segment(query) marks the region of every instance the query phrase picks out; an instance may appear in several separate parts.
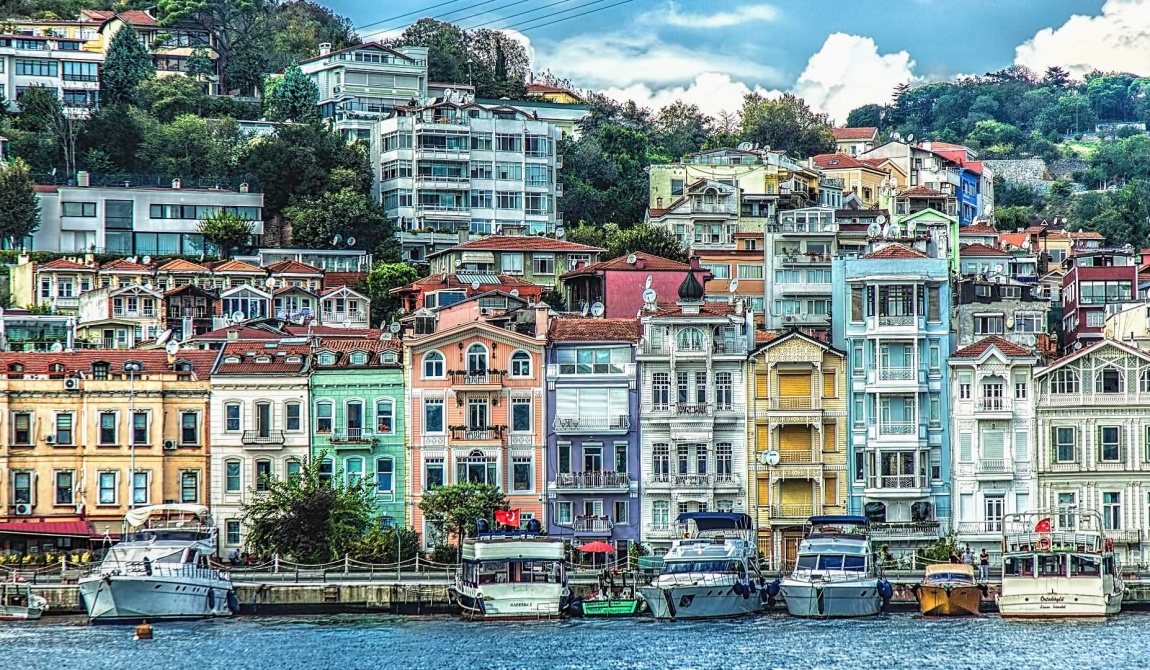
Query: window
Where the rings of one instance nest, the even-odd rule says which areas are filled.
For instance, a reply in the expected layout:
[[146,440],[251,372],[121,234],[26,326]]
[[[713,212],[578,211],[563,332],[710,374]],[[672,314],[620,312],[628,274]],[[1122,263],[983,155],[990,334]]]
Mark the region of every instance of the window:
[[559,349],[556,353],[556,360],[559,366],[559,372],[564,375],[573,374],[623,374],[626,370],[626,366],[630,360],[630,347],[581,347]]
[[429,491],[434,490],[444,485],[444,458],[425,458],[424,469],[423,491]]
[[1103,526],[1104,530],[1120,530],[1122,527],[1121,496],[1121,492],[1102,492],[1102,498]]
[[479,450],[474,450],[468,456],[457,459],[456,468],[456,483],[462,483],[467,482],[499,486],[498,476],[495,457],[488,456]]
[[[496,205],[497,209],[522,209],[523,198],[523,194],[519,192],[496,191]],[[523,255],[516,254],[521,260]],[[499,176],[502,177],[502,171]]]
[[150,473],[146,471],[134,471],[132,478],[132,500],[134,505],[145,505],[149,503],[149,493]]
[[74,504],[74,472],[71,470],[63,470],[54,472],[54,505],[70,505]]
[[929,322],[939,322],[941,318],[940,315],[941,287],[928,287],[926,291],[927,295],[927,318]]
[[973,373],[969,371],[961,371],[958,376],[959,398],[961,400],[970,400],[972,397],[972,389]]
[[1076,453],[1076,428],[1072,427],[1057,427],[1053,429],[1054,431],[1054,462],[1073,462],[1077,460]]
[[1075,394],[1079,392],[1079,378],[1077,373],[1072,370],[1057,370],[1051,375],[1050,388],[1052,393],[1057,394]]
[[[58,77],[58,69],[59,63],[56,61],[27,59],[27,60],[15,60],[15,75],[20,76],[53,77]],[[35,49],[39,50],[43,48],[39,43]],[[32,41],[24,41],[26,45]],[[17,48],[21,48],[18,44]]]
[[333,429],[333,403],[329,401],[316,403],[316,430],[317,434],[331,434]]
[[115,445],[117,442],[117,432],[116,419],[117,417],[115,412],[99,412],[99,445]]
[[1014,373],[1014,396],[1016,400],[1026,400],[1028,396],[1028,383],[1026,373]]
[[360,458],[348,458],[345,462],[345,481],[349,487],[358,487],[363,480],[364,470],[364,461]]
[[376,458],[376,489],[378,494],[387,494],[394,492],[394,463],[392,458],[388,457]]
[[132,422],[132,445],[145,445],[149,444],[149,439],[148,420],[149,416],[147,412],[138,411],[133,413]]
[[225,493],[241,493],[241,463],[237,460],[229,460],[225,462]]
[[758,280],[763,278],[763,266],[756,264],[737,264],[737,276],[741,279],[753,279]]
[[225,543],[230,546],[238,546],[241,542],[241,524],[239,520],[230,519],[225,521]]
[[394,404],[392,400],[388,399],[381,399],[376,401],[376,421],[375,430],[377,435],[388,435],[393,433],[394,429]]
[[444,365],[444,355],[437,351],[431,351],[424,355],[423,360],[423,378],[427,379],[434,378],[442,378],[445,376]]
[[1105,313],[1098,311],[1091,311],[1086,313],[1085,326],[1091,328],[1100,328],[1104,326],[1105,318]]
[[1098,429],[1099,450],[1098,457],[1101,462],[1117,462],[1122,460],[1121,449],[1121,431],[1119,426],[1100,426]]
[[528,492],[533,490],[533,460],[531,456],[512,456],[512,490],[516,492]]
[[974,316],[975,335],[982,335],[1003,334],[1004,330],[1004,316],[1001,314],[985,314]]
[[1045,331],[1043,314],[1036,312],[1030,312],[1020,311],[1015,313],[1014,320],[1014,331],[1018,333],[1036,333]]
[[555,259],[554,254],[541,254],[535,253],[532,257],[533,274],[538,275],[551,275],[555,274]]
[[715,408],[721,411],[729,411],[733,406],[733,378],[731,373],[725,372],[715,374]]
[[180,500],[184,503],[193,503],[198,502],[199,494],[199,475],[198,471],[192,470],[186,470],[181,472],[180,479]]
[[503,253],[500,257],[500,262],[501,272],[505,274],[522,274],[524,269],[524,261],[523,254],[519,253]]
[[531,377],[531,357],[527,352],[521,351],[516,351],[511,358],[511,377],[527,378]]
[[478,375],[485,374],[489,368],[488,365],[488,356],[486,346],[476,343],[469,346],[467,350],[467,373],[470,375]]
[[301,404],[297,402],[288,402],[285,406],[285,412],[286,430],[291,431],[299,431],[301,428]]
[[511,401],[512,417],[512,432],[523,433],[529,433],[532,429],[532,402],[530,398],[513,398]]
[[981,395],[981,399],[982,408],[988,410],[1001,410],[1005,408],[1004,399],[1004,383],[1001,377],[992,376],[985,379],[982,384]]
[[237,432],[241,430],[241,407],[240,403],[229,403],[225,405],[225,432]]
[[470,399],[468,402],[468,420],[467,429],[471,431],[485,431],[489,430],[491,425],[490,418],[490,406],[487,399]]
[[92,202],[66,202],[61,204],[61,215],[71,217],[96,217],[96,203]]
[[652,502],[652,528],[657,529],[667,529],[670,525],[669,517],[670,513],[670,501],[664,500],[657,500]]
[[266,492],[269,487],[269,482],[272,472],[271,461],[262,459],[255,461],[255,488],[257,492]]
[[286,463],[286,476],[287,480],[293,482],[298,481],[301,475],[302,466],[299,460],[289,459]]
[[1095,393],[1122,393],[1124,390],[1124,376],[1118,369],[1111,367],[1105,367],[1097,373],[1095,380]]
[[670,378],[669,373],[660,372],[652,374],[652,404],[655,409],[668,409],[670,402]]
[[198,424],[198,412],[185,411],[180,413],[180,443],[186,445],[199,445]]
[[117,483],[118,473],[110,471],[98,472],[97,478],[98,484],[98,495],[97,500],[99,505],[115,505],[117,502]]
[[702,269],[711,272],[713,276],[712,278],[717,280],[722,279],[730,279],[730,268],[729,264],[702,264]]
[[[1076,505],[1076,494],[1072,492],[1060,493],[1057,494],[1057,506],[1060,510],[1074,508]],[[1068,528],[1074,526],[1073,517],[1067,514],[1059,514],[1058,525],[1061,528]]]
[[440,433],[444,432],[444,400],[441,398],[424,398],[424,433]]
[[60,413],[56,415],[55,438],[56,445],[69,445],[73,444],[74,435],[73,428],[73,414],[69,413]]

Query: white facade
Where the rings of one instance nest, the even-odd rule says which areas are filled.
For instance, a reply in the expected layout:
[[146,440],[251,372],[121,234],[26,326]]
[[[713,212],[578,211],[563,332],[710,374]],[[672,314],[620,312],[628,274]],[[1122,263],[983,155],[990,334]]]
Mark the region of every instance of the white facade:
[[768,223],[765,235],[765,278],[766,296],[763,318],[766,329],[774,331],[797,327],[824,330],[829,328],[831,309],[831,260],[839,254],[837,235],[838,228],[833,208],[818,207],[783,210],[777,212],[777,222]]
[[370,327],[370,299],[346,286],[342,286],[326,290],[319,298],[320,304],[319,319],[320,325],[349,329],[366,329]]
[[[223,352],[212,377],[210,420],[211,457],[210,504],[221,531],[220,556],[228,556],[233,549],[241,549],[247,532],[241,525],[242,505],[259,495],[261,475],[282,479],[291,475],[310,454],[310,429],[308,359],[305,346],[267,347],[262,343],[240,343],[230,343]],[[295,372],[284,372],[290,366]]]
[[198,231],[200,219],[221,208],[232,211],[254,223],[253,236],[263,235],[262,209],[263,194],[216,189],[183,189],[175,179],[171,188],[140,186],[89,186],[90,176],[82,171],[77,177],[77,186],[60,186],[38,192],[41,209],[41,225],[31,237],[31,250],[72,253],[89,251],[141,255],[198,255],[205,251],[205,243]]
[[61,100],[66,114],[73,117],[87,117],[91,109],[99,103],[99,70],[104,60],[104,54],[82,50],[84,40],[41,36],[0,34],[0,98],[7,101],[9,111],[18,111],[16,100],[29,87],[45,87]]
[[683,301],[673,310],[662,308],[643,319],[643,339],[636,355],[640,365],[642,518],[642,538],[657,555],[666,552],[675,536],[675,519],[683,512],[712,511],[747,512],[746,375],[750,313],[738,314],[722,305]]
[[970,546],[977,555],[984,548],[994,555],[1001,554],[1002,522],[1005,515],[1030,511],[1036,507],[1037,495],[1036,447],[1034,438],[1036,390],[1033,383],[1033,370],[1038,361],[1037,357],[1006,342],[995,342],[995,337],[957,351],[949,360],[951,371],[951,422],[953,477],[953,525],[959,546]]

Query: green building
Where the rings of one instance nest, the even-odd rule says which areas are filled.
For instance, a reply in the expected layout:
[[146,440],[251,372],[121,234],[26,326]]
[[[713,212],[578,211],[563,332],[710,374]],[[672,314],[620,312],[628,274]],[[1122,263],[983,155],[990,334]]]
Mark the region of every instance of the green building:
[[315,353],[315,365],[310,380],[310,393],[313,419],[312,446],[313,457],[325,451],[330,470],[350,479],[366,477],[375,482],[377,512],[388,523],[403,525],[406,519],[405,496],[407,469],[406,465],[404,401],[405,395],[401,343],[397,340],[328,340],[318,346]]

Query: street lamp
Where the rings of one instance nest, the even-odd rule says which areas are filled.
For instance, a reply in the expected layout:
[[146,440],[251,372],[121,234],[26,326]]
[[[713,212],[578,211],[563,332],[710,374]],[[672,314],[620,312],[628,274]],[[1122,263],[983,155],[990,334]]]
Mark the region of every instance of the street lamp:
[[128,428],[130,464],[129,465],[129,509],[134,509],[135,503],[134,491],[135,487],[135,459],[134,450],[135,446],[134,433],[135,412],[134,407],[134,375],[142,371],[142,367],[138,362],[128,361],[123,364],[123,371],[129,374],[129,413]]

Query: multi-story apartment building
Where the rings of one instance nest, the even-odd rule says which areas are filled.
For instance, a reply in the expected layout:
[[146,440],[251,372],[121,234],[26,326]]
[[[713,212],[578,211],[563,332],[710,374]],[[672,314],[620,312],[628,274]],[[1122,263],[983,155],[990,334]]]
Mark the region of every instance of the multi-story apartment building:
[[132,255],[215,255],[219,252],[199,234],[199,222],[209,214],[222,209],[253,221],[253,237],[263,235],[262,209],[263,194],[248,192],[245,185],[238,192],[219,189],[182,188],[179,179],[173,180],[171,189],[148,186],[91,186],[91,176],[86,172],[79,172],[75,186],[54,186],[38,188],[42,223],[25,244],[31,250],[72,253],[99,252]]
[[741,300],[731,304],[704,301],[704,289],[691,268],[679,288],[677,303],[646,304],[641,319],[643,334],[637,357],[639,363],[643,542],[657,554],[665,553],[675,535],[675,520],[680,513],[704,511],[747,511],[746,380],[748,345],[753,332],[753,315],[744,310]]
[[1150,354],[1114,340],[1105,339],[1089,347],[1085,347],[1035,372],[1037,426],[1035,432],[1036,454],[1039,489],[1035,509],[1052,509],[1056,526],[1063,523],[1056,510],[1067,508],[1095,511],[1102,515],[1104,532],[1126,564],[1145,561],[1145,538],[1150,529]]
[[[212,481],[210,502],[217,523],[223,529],[218,553],[223,556],[243,546],[245,533],[242,523],[242,506],[267,490],[268,478],[287,478],[299,473],[301,465],[311,455],[309,381],[312,364],[311,349],[306,345],[278,343],[233,341],[226,344],[220,353],[211,377],[210,437]],[[327,476],[336,476],[335,459],[329,456],[320,467]]]
[[[123,515],[132,507],[168,502],[207,503],[208,464],[209,376],[216,352],[182,351],[171,357],[161,350],[143,351],[87,351],[0,355],[0,426],[9,444],[0,460],[3,471],[3,514],[9,522],[39,518],[47,536],[56,521],[88,521],[96,538],[120,530]],[[49,541],[58,549],[87,546],[87,538],[74,538],[70,546],[65,538],[38,540],[41,551]],[[6,548],[26,553],[33,539],[21,538]]]
[[455,244],[460,228],[481,236],[522,230],[529,234],[554,233],[561,218],[555,204],[562,191],[557,180],[557,170],[563,166],[555,148],[562,135],[556,127],[510,105],[479,105],[466,96],[450,96],[430,104],[398,108],[392,117],[375,122],[372,132],[372,155],[381,201],[389,217],[399,220],[399,237],[406,259],[420,262],[440,249]]
[[836,260],[832,263],[835,305],[841,305],[832,316],[833,345],[850,356],[850,380],[848,384],[850,511],[870,517],[876,537],[890,543],[892,550],[907,551],[944,535],[950,515],[950,458],[948,372],[946,357],[951,348],[950,321],[951,286],[946,238],[933,231],[924,237],[913,235],[917,249],[887,240],[875,240],[872,252],[861,257]]
[[513,311],[483,310],[477,298],[440,309],[434,332],[409,335],[404,339],[407,386],[406,402],[410,472],[408,487],[412,524],[429,547],[448,540],[426,520],[418,505],[423,495],[439,486],[468,482],[491,484],[503,490],[512,508],[521,510],[521,523],[533,518],[544,522],[546,484],[544,463],[546,436],[544,405],[544,352],[549,316],[547,305]]
[[[907,179],[909,189],[921,187],[952,198],[954,211],[938,210],[956,218],[961,226],[973,224],[976,219],[989,216],[993,207],[993,176],[990,169],[973,160],[973,152],[959,145],[924,142],[916,146],[896,140],[879,145],[861,155],[861,159],[883,159],[891,162]],[[899,188],[904,186],[900,181]]]
[[521,298],[529,302],[539,302],[543,291],[543,287],[515,276],[485,273],[468,274],[460,272],[428,275],[410,284],[392,289],[391,293],[399,297],[403,310],[408,312],[445,307],[478,295],[493,292]]
[[749,484],[750,510],[759,531],[759,546],[773,568],[782,568],[795,560],[805,521],[812,515],[845,513],[847,492],[847,441],[849,433],[846,408],[847,371],[845,354],[801,332],[792,331],[780,337],[773,337],[751,354],[747,376],[749,404],[747,413],[748,465],[754,480]]
[[530,235],[489,235],[433,253],[428,259],[432,273],[487,276],[498,274],[513,276],[538,285],[545,289],[561,289],[560,275],[597,262],[604,249],[552,238]]
[[991,278],[977,275],[964,275],[955,279],[953,326],[957,346],[965,347],[992,335],[1001,336],[1014,343],[1032,349],[1039,346],[1043,335],[1053,330],[1048,320],[1051,304],[1048,298],[1038,295],[1034,285],[1017,282],[1006,277]]
[[85,50],[83,39],[41,35],[13,34],[0,27],[0,100],[7,101],[7,111],[17,111],[17,101],[26,90],[33,87],[43,87],[61,102],[66,115],[84,119],[99,102],[99,72],[104,55]]
[[1036,390],[1033,383],[1033,371],[1040,360],[1032,351],[994,334],[956,351],[949,357],[951,410],[950,421],[952,471],[953,525],[960,546],[970,546],[976,554],[984,549],[995,555],[1000,554],[1003,515],[1030,511],[1037,498],[1037,479],[1034,435]]
[[590,318],[558,318],[551,321],[548,334],[546,409],[548,534],[568,538],[578,545],[595,539],[609,542],[616,548],[618,556],[626,556],[631,544],[640,540],[639,472],[640,468],[639,448],[638,397],[635,350],[641,334],[636,319]]
[[800,328],[809,332],[819,331],[824,332],[829,328],[831,311],[831,260],[841,253],[835,211],[829,208],[814,207],[782,210],[778,211],[777,220],[767,225],[764,240],[765,244],[766,302],[763,314],[763,324],[767,330],[775,331],[790,328]]
[[20,258],[18,264],[10,269],[10,281],[12,300],[17,306],[47,308],[56,314],[79,315],[81,295],[93,289],[97,283],[97,266],[91,256],[83,258],[58,258],[45,263],[34,262],[26,255]]
[[421,101],[427,98],[428,48],[415,46],[389,47],[375,41],[333,51],[330,43],[320,43],[318,56],[300,61],[300,70],[315,82],[320,90],[318,102],[323,118],[332,120],[336,129],[350,140],[359,139],[370,141],[373,122],[388,116],[398,107],[409,105],[411,100]]
[[1062,350],[1068,353],[1102,340],[1103,327],[1109,310],[1120,310],[1124,304],[1136,302],[1139,279],[1137,259],[1130,249],[1105,248],[1088,250],[1076,249],[1072,264],[1062,279]]
[[405,444],[405,398],[402,345],[398,339],[323,339],[315,348],[313,369],[310,378],[310,402],[314,426],[311,432],[311,458],[323,457],[333,462],[333,471],[344,473],[350,479],[366,478],[374,483],[376,513],[388,524],[403,525],[407,522],[405,502],[407,470],[407,452]]

